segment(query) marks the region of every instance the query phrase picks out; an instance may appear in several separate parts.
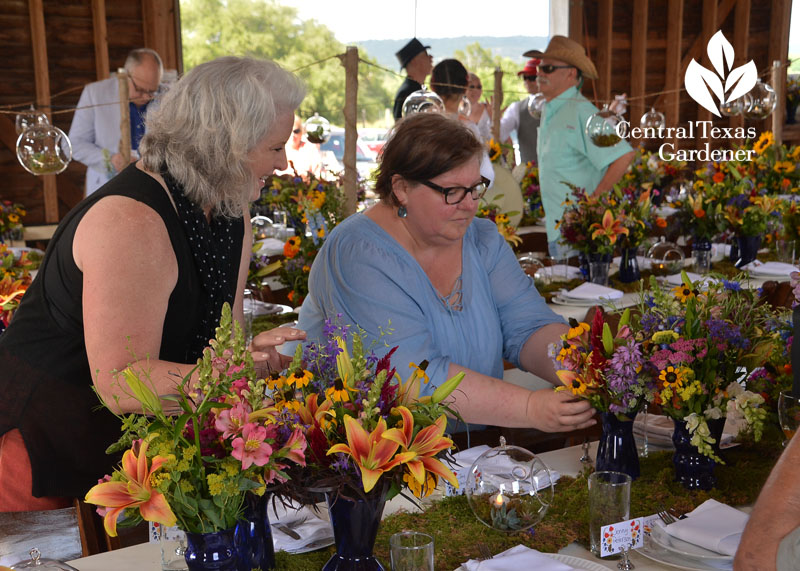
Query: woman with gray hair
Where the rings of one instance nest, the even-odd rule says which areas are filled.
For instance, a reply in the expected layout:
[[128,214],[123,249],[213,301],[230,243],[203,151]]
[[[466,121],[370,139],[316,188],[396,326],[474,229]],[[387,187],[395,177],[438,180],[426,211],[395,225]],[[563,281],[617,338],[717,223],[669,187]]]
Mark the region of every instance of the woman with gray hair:
[[[98,405],[98,395],[117,413],[135,412],[139,403],[122,392],[114,374],[130,366],[148,371],[156,391],[162,395],[173,394],[215,334],[223,304],[231,302],[235,318],[243,319],[243,292],[253,242],[247,204],[258,197],[265,180],[274,170],[287,168],[284,146],[291,133],[294,114],[306,91],[298,79],[273,62],[227,56],[195,67],[163,96],[158,109],[148,117],[148,132],[141,144],[142,158],[79,204],[64,218],[50,243],[41,268],[7,330],[0,337],[0,503],[0,511],[19,511],[63,507],[64,498],[81,497],[115,462],[104,451],[119,436],[119,419]],[[258,335],[251,348],[256,365],[282,367],[283,360],[274,348],[288,338],[303,339],[305,333],[285,327]]]

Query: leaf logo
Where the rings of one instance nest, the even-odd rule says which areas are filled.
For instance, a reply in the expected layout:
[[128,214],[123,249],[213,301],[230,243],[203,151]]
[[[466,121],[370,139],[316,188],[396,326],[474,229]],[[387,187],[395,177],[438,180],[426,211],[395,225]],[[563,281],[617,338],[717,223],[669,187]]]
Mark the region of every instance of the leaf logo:
[[[732,70],[734,59],[734,48],[719,30],[710,40],[707,47],[707,52],[714,69],[711,71],[692,59],[685,73],[685,84],[688,94],[700,105],[717,116],[721,117],[714,95],[720,103],[726,103],[734,100],[749,92],[758,81],[757,69],[753,60]],[[726,76],[725,68],[729,70]]]

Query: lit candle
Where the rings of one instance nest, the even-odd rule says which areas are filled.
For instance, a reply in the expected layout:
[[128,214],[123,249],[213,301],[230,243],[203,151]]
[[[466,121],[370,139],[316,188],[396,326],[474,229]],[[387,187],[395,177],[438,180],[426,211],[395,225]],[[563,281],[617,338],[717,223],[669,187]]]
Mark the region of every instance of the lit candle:
[[502,492],[498,492],[494,497],[492,500],[494,507],[499,508],[503,505],[505,501],[505,497],[502,494]]

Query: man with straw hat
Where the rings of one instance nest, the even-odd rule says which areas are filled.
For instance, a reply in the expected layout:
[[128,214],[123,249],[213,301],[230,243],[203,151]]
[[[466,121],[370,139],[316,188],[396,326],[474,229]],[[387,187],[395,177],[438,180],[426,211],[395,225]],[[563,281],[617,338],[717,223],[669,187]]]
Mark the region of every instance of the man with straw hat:
[[579,92],[584,78],[598,79],[596,68],[580,44],[566,37],[557,35],[552,37],[545,51],[535,50],[525,52],[524,57],[540,58],[537,77],[538,88],[547,100],[540,120],[538,147],[540,185],[545,217],[548,243],[551,255],[563,258],[569,251],[559,243],[561,236],[555,225],[563,214],[563,203],[571,191],[564,181],[585,189],[588,194],[597,194],[610,191],[626,171],[634,157],[634,152],[628,143],[624,140],[611,147],[597,147],[585,134],[586,121],[599,110]]
[[406,69],[407,77],[396,93],[393,109],[393,115],[396,121],[401,118],[403,105],[407,97],[413,92],[421,89],[423,84],[433,68],[432,57],[427,51],[431,47],[423,45],[417,38],[413,38],[395,54],[401,67]]
[[[513,131],[517,131],[521,164],[537,160],[537,135],[539,127],[539,119],[532,117],[528,110],[528,97],[521,100],[511,103],[504,112],[500,122],[500,141],[506,141]],[[523,80],[525,88],[528,94],[533,95],[539,91],[537,83],[537,70],[540,60],[531,58],[517,74]]]

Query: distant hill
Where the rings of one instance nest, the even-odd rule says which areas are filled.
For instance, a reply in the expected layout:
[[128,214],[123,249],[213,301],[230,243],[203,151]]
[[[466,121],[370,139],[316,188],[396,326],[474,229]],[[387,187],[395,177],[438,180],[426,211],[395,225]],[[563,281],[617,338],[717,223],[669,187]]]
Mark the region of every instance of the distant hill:
[[[452,56],[456,50],[464,50],[469,44],[479,43],[481,47],[487,50],[491,50],[493,54],[513,59],[523,65],[526,60],[521,54],[531,49],[544,49],[548,41],[547,37],[522,36],[502,37],[486,37],[464,36],[455,38],[419,38],[424,45],[430,45],[435,62]],[[408,40],[368,40],[355,43],[360,47],[364,49],[368,55],[375,58],[380,66],[398,70],[399,66],[395,54]]]

